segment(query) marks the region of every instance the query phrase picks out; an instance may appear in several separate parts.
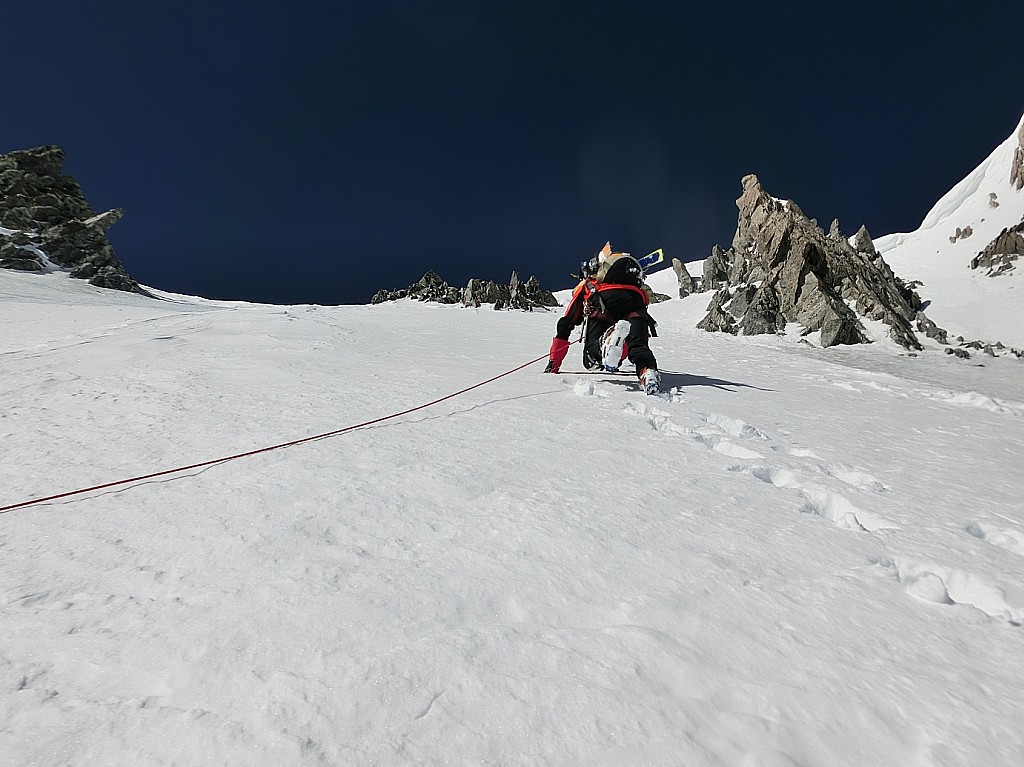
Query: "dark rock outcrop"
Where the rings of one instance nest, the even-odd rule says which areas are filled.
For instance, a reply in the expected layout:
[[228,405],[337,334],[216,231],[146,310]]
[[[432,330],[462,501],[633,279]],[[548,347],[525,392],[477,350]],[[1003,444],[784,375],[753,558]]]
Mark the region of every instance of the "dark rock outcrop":
[[949,241],[952,245],[961,239],[965,239],[973,235],[973,228],[969,225],[963,228],[956,227],[954,234],[949,237]]
[[44,146],[0,156],[0,267],[33,271],[68,269],[73,277],[85,279],[97,286],[128,291],[140,291],[139,285],[121,265],[106,235],[107,229],[124,215],[123,209],[113,209],[97,215],[86,200],[80,187],[73,177],[63,174],[64,150],[57,146]]
[[672,296],[655,292],[648,285],[646,291],[651,305],[671,300]]
[[513,272],[508,286],[474,278],[470,279],[465,288],[457,288],[449,285],[433,271],[428,271],[421,279],[406,289],[399,289],[394,291],[380,290],[371,299],[372,304],[409,298],[447,304],[459,304],[478,307],[483,304],[493,304],[495,309],[517,309],[531,311],[535,308],[559,306],[552,293],[541,288],[537,278],[533,275],[525,282],[520,281],[517,273]]
[[724,251],[716,245],[704,266],[704,288],[719,288],[698,328],[750,335],[783,332],[787,323],[802,324],[804,335],[820,330],[822,347],[870,342],[859,317],[880,320],[889,326],[892,340],[910,351],[922,348],[911,323],[918,322],[918,330],[940,339],[944,332],[925,317],[921,300],[913,289],[897,277],[876,251],[867,230],[863,226],[852,239],[842,234],[837,221],[833,222],[828,235],[793,202],[778,200],[767,193],[755,175],[743,178],[743,193],[736,203],[739,209],[738,224],[731,249]]
[[994,277],[1006,274],[1015,269],[1017,260],[1024,254],[1024,220],[1017,226],[1006,228],[988,245],[971,260],[970,265],[971,269],[988,269],[988,276]]
[[678,285],[678,292],[679,298],[684,298],[698,291],[699,287],[698,282],[689,273],[685,264],[676,258],[672,258],[672,263],[673,269],[677,275]]
[[1014,185],[1017,190],[1024,189],[1024,122],[1022,122],[1021,127],[1018,134],[1019,142],[1012,162],[1010,180]]
[[392,291],[380,290],[371,299],[372,304],[412,297],[422,301],[429,301],[443,303],[456,303],[461,300],[461,290],[451,287],[438,275],[434,271],[430,270],[419,280],[408,288]]
[[712,249],[711,255],[704,261],[702,281],[705,290],[718,289],[723,287],[728,283],[731,260],[717,243]]
[[1024,360],[1024,350],[1006,346],[999,341],[991,342],[979,340],[967,340],[962,336],[958,336],[954,339],[958,346],[946,350],[946,354],[953,354],[959,358],[970,359],[970,354],[967,350],[971,349],[982,352],[990,357],[1000,357],[1008,354]]

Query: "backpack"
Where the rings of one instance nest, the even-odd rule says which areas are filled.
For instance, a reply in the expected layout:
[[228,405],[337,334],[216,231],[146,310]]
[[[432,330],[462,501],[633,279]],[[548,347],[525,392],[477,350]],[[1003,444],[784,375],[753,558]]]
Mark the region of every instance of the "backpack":
[[597,271],[595,278],[597,283],[629,285],[639,288],[643,286],[643,271],[637,259],[628,254],[622,253],[613,253],[604,259]]

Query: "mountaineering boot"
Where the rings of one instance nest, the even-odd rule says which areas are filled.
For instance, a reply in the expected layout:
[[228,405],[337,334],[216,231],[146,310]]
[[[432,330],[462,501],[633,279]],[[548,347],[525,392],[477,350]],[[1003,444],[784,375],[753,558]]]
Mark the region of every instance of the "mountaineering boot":
[[661,392],[661,383],[659,371],[654,368],[645,368],[640,371],[639,377],[640,385],[648,395],[656,394]]
[[624,356],[624,348],[625,340],[630,331],[630,323],[626,320],[619,320],[616,324],[609,328],[602,337],[601,345],[603,366],[606,371],[613,372],[617,371]]
[[559,373],[561,364],[565,357],[570,343],[566,340],[561,339],[556,336],[552,341],[549,353],[549,357],[547,365],[544,371],[546,373]]

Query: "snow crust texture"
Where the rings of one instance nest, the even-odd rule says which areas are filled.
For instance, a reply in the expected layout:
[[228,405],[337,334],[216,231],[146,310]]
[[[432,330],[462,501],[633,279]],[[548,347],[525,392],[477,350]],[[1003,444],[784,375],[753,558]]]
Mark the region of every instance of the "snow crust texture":
[[[336,437],[162,479],[0,514],[0,764],[228,764],[947,765],[1024,763],[1024,507],[1019,484],[1024,445],[1024,392],[1018,359],[998,358],[978,367],[934,352],[906,358],[891,345],[822,350],[774,337],[735,337],[696,331],[707,294],[654,306],[660,334],[653,342],[667,393],[645,397],[632,374],[584,374],[575,345],[561,375],[542,375],[542,364],[416,414]],[[308,436],[412,407],[495,375],[543,353],[554,330],[556,313],[504,313],[401,301],[366,307],[277,307],[109,293],[55,274],[0,276],[0,505]]]

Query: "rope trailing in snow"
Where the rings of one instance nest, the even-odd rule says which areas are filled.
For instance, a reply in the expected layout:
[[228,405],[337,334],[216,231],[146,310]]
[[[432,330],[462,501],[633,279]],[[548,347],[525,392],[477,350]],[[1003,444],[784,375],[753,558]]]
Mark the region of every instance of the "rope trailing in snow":
[[548,353],[488,379],[426,403],[405,410],[350,426],[316,435],[215,459],[79,489],[17,503],[0,507],[0,514],[31,506],[87,493],[165,476],[177,473],[224,463],[238,459],[336,436],[416,412],[428,408],[476,389],[516,372],[548,357]]

